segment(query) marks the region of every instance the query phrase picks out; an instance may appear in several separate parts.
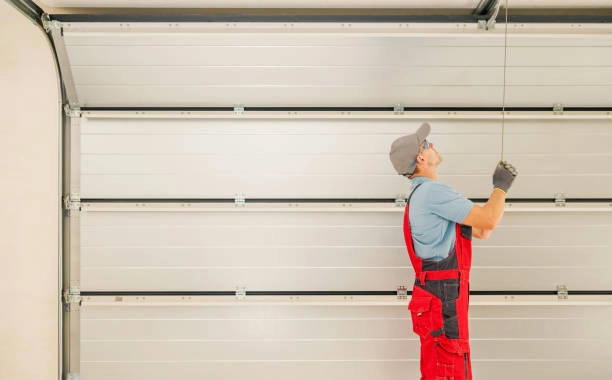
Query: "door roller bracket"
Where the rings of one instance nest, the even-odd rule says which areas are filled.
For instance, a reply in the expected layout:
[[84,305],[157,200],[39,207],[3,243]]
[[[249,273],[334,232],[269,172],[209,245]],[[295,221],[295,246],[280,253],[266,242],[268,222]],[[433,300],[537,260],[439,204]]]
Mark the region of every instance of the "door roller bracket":
[[81,203],[80,194],[78,193],[71,193],[64,196],[64,207],[66,211],[80,211],[81,209]]
[[81,109],[78,105],[72,104],[66,104],[64,107],[64,111],[66,116],[72,118],[80,118],[82,114]]
[[63,291],[63,299],[66,311],[77,311],[80,307],[82,299],[80,292],[80,288],[76,286],[71,286],[68,290]]
[[398,194],[395,199],[394,203],[396,207],[405,207],[407,203],[407,199],[405,194]]
[[57,30],[61,30],[62,28],[62,23],[56,20],[51,20],[50,15],[45,13],[46,14],[43,14],[41,18],[43,29],[44,29],[46,33],[50,33],[52,31]]
[[237,300],[241,301],[246,299],[246,288],[244,287],[237,287],[236,290],[235,295]]
[[236,207],[241,207],[245,206],[246,202],[246,195],[242,193],[236,193],[234,199],[234,203]]
[[568,289],[566,285],[558,285],[557,288],[557,295],[559,300],[567,300],[568,298]]
[[406,300],[408,296],[408,291],[406,286],[398,286],[397,289],[397,299],[400,300]]

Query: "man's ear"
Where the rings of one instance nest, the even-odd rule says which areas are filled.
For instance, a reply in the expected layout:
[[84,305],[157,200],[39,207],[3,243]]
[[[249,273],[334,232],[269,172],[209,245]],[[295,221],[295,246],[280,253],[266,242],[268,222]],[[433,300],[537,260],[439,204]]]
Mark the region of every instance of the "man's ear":
[[422,158],[419,154],[416,158],[416,161],[415,170],[421,166],[422,162]]

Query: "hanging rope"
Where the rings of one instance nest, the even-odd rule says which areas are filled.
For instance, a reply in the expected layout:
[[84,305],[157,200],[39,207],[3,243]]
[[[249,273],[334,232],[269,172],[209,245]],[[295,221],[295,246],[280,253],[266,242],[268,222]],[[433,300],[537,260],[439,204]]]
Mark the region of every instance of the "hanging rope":
[[[503,162],[504,156],[504,145],[505,123],[505,113],[506,91],[506,82],[507,60],[507,51],[508,23],[508,0],[505,0],[505,22],[504,45],[504,55],[503,78],[503,84],[502,107],[502,117],[501,140],[501,159]],[[501,2],[498,4],[501,5]]]

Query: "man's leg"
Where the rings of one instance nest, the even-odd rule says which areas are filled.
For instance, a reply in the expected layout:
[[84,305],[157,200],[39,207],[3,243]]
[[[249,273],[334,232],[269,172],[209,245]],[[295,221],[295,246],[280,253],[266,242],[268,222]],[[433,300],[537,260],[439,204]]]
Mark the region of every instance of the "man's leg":
[[427,379],[436,380],[471,380],[472,378],[470,357],[468,345],[457,345],[458,342],[443,338],[433,343],[434,357],[434,368],[431,373],[431,377],[427,377]]
[[422,336],[420,337],[421,347],[421,355],[420,362],[421,376],[421,380],[436,380],[436,354],[434,344],[433,337],[429,336],[424,337]]

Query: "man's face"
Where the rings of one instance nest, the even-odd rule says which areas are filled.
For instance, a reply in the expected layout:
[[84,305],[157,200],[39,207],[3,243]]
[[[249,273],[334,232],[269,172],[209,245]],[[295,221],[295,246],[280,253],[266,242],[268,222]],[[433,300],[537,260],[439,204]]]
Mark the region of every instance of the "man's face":
[[435,145],[427,140],[424,140],[420,147],[420,154],[423,158],[426,164],[436,167],[442,162],[442,156],[435,149]]

